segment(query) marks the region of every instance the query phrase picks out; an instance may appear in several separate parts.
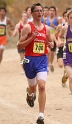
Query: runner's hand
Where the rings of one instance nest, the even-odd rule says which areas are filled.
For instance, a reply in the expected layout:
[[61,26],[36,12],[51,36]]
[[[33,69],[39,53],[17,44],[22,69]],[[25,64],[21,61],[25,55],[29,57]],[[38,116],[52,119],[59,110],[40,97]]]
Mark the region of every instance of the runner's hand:
[[9,28],[8,30],[8,35],[11,36],[12,36],[12,32]]
[[51,23],[50,26],[54,28],[55,28],[55,25]]
[[57,46],[57,47],[61,47],[64,46],[64,42],[62,41],[58,41]]
[[54,42],[48,42],[47,46],[50,48],[53,48],[54,46]]
[[33,40],[39,33],[37,30],[38,29],[35,29],[32,33],[32,36],[31,36]]

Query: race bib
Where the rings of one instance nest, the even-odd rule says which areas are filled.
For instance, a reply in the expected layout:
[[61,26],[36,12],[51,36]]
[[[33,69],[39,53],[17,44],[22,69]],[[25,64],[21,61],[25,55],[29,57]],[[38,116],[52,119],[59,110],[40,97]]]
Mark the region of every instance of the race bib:
[[63,59],[66,59],[66,53],[63,53]]
[[0,35],[4,35],[5,33],[5,28],[0,28]]
[[72,43],[69,43],[68,46],[69,52],[72,52]]
[[35,53],[43,54],[45,50],[45,44],[44,43],[34,42],[33,51]]
[[55,29],[50,29],[50,33],[53,34],[55,34]]

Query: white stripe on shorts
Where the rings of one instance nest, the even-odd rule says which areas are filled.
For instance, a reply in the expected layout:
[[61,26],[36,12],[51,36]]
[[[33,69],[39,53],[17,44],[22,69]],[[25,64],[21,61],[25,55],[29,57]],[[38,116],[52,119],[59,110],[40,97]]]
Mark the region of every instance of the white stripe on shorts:
[[36,77],[32,79],[27,78],[29,86],[33,86],[36,85]]
[[37,82],[38,80],[42,80],[46,81],[47,79],[47,74],[49,74],[45,71],[46,72],[38,72],[37,75]]
[[0,45],[1,50],[2,49],[5,49],[5,45]]
[[[47,74],[49,73],[45,72],[38,72],[36,77],[32,79],[27,78],[29,86],[33,86],[37,84],[35,83],[39,80],[43,80],[46,81],[47,79]],[[36,82],[36,80],[37,80],[37,81]]]

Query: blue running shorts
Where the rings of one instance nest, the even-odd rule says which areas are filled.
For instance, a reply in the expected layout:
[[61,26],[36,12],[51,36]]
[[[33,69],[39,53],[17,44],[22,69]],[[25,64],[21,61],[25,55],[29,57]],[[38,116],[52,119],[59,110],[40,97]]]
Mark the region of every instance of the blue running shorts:
[[42,55],[44,56],[26,56],[25,58],[29,60],[30,61],[25,63],[24,61],[23,66],[24,70],[27,78],[32,79],[35,77],[36,77],[37,73],[40,72],[47,72],[48,70],[48,59],[46,55]]

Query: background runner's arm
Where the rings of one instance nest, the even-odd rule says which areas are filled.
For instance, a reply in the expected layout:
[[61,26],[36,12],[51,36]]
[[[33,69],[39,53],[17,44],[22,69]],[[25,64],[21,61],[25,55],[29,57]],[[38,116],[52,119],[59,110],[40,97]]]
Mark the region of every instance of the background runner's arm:
[[46,32],[47,38],[47,42],[52,42],[53,40],[53,38],[50,32],[50,28],[46,25]]
[[12,22],[8,17],[7,19],[7,23],[10,27],[10,30],[14,30],[14,26]]
[[65,28],[63,28],[65,27],[61,28],[58,38],[59,47],[60,46],[64,46],[64,41],[63,43],[62,39],[65,33]]
[[64,27],[62,27],[59,33],[58,39],[60,39],[61,41],[61,39],[64,35],[65,34],[65,30]]
[[13,36],[16,36],[19,31],[19,28],[20,24],[16,24],[13,34]]
[[12,33],[12,30],[14,30],[14,26],[10,19],[8,17],[7,19],[8,31],[8,33],[11,37]]
[[58,44],[58,36],[61,29],[61,24],[57,26],[55,31],[54,38],[55,43]]

